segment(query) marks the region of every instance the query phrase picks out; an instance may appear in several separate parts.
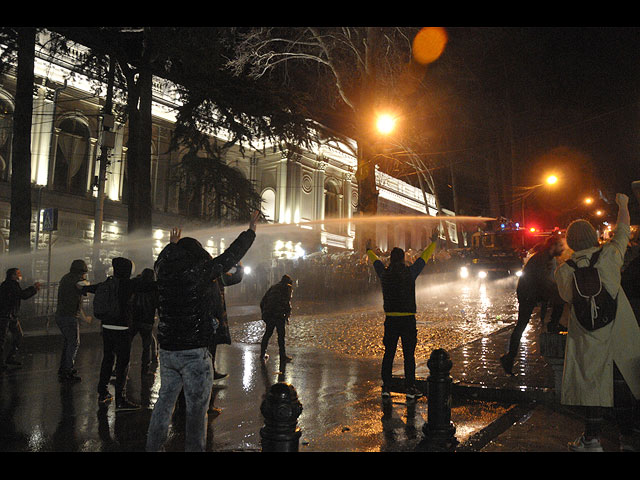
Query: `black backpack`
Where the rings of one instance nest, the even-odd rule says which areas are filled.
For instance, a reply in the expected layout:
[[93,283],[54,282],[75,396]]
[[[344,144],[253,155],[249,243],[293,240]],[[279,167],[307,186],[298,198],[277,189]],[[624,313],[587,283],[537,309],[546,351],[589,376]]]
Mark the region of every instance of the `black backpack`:
[[118,280],[110,276],[96,288],[96,290],[93,302],[93,311],[95,317],[103,321],[117,321],[120,316],[120,304],[118,296]]
[[580,324],[586,329],[590,331],[596,330],[605,326],[612,322],[615,318],[617,309],[617,297],[612,297],[603,285],[598,271],[595,266],[602,250],[601,249],[593,253],[588,267],[578,267],[576,263],[570,259],[565,262],[574,269],[573,296],[572,303],[576,317]]

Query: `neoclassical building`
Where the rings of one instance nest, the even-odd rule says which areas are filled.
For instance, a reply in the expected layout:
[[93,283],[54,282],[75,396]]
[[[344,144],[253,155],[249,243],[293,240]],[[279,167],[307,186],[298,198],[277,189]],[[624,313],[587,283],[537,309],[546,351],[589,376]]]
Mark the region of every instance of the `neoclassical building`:
[[[96,182],[99,166],[100,138],[100,115],[107,86],[72,71],[71,67],[83,53],[83,46],[78,46],[65,58],[53,58],[45,51],[38,50],[36,54],[31,151],[34,268],[36,276],[43,280],[46,271],[51,281],[58,280],[68,267],[67,258],[84,258],[90,265],[97,193]],[[238,149],[230,150],[226,162],[250,180],[263,199],[263,212],[270,222],[291,227],[269,237],[271,244],[262,247],[260,254],[273,258],[292,258],[319,251],[335,252],[353,250],[355,227],[350,220],[357,214],[358,188],[355,178],[356,158],[335,145],[323,144],[302,152],[247,151],[243,156]],[[151,149],[151,187],[153,207],[153,243],[156,254],[166,244],[170,228],[179,224],[185,230],[204,231],[202,221],[187,217],[187,194],[170,174],[181,161],[181,152],[168,150],[179,100],[171,83],[160,78],[153,78],[153,133]],[[112,256],[122,254],[126,240],[127,196],[126,192],[127,126],[115,123],[115,145],[110,154],[110,166],[107,177],[102,240],[106,246],[101,250],[100,261],[106,264]],[[10,71],[0,78],[0,259],[10,255],[9,234],[12,116],[14,107],[15,73]],[[427,193],[427,205],[421,190],[378,171],[379,214],[400,215],[435,215],[435,198]],[[382,224],[377,227],[377,244],[384,249],[397,245],[406,248],[422,248],[427,234],[425,228]],[[49,237],[43,230],[41,212],[46,208],[58,208],[58,229],[51,234],[52,264],[48,262]],[[231,239],[207,231],[207,238],[199,238],[212,254],[219,253]],[[445,221],[451,242],[458,242],[453,223]]]

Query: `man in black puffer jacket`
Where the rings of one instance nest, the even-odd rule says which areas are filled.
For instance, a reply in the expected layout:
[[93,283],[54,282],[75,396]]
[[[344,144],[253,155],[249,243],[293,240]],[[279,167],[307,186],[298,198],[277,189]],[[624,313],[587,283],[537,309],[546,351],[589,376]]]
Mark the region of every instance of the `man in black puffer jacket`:
[[158,337],[159,345],[161,386],[149,425],[146,447],[147,451],[160,451],[167,437],[169,426],[176,401],[183,387],[186,401],[185,451],[204,451],[206,442],[206,419],[213,383],[213,367],[211,354],[208,348],[211,343],[218,324],[215,317],[216,305],[215,279],[235,266],[246,253],[254,241],[256,225],[260,213],[256,211],[252,216],[248,230],[242,232],[223,254],[212,259],[196,239],[190,238],[180,239],[180,232],[175,228],[171,235],[171,243],[165,247],[156,260],[155,268],[159,293],[159,314]]
[[391,251],[389,266],[385,268],[384,264],[380,261],[371,248],[367,247],[367,253],[381,282],[383,297],[383,307],[385,312],[384,335],[383,342],[385,349],[382,363],[381,374],[383,383],[382,390],[382,398],[387,400],[390,396],[390,383],[392,379],[392,368],[398,341],[401,338],[404,361],[406,397],[411,401],[422,396],[422,392],[415,387],[415,350],[417,343],[415,281],[425,266],[435,249],[437,243],[433,241],[410,267],[405,264],[405,255],[403,250],[397,247]]

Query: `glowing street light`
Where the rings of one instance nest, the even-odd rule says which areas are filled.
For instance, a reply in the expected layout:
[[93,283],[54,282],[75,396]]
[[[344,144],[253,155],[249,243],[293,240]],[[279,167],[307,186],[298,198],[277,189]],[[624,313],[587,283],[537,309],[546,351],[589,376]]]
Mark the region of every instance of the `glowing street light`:
[[586,199],[585,197],[584,203],[587,205],[591,205],[593,203],[593,199],[591,197],[587,197]]
[[603,215],[603,211],[602,210],[598,210],[594,213],[598,216],[602,216]]
[[558,179],[558,177],[554,175],[549,175],[546,180],[549,185],[553,185],[553,184],[557,183]]
[[388,114],[379,115],[376,124],[377,128],[379,132],[385,135],[389,134],[395,129],[396,119],[392,116]]

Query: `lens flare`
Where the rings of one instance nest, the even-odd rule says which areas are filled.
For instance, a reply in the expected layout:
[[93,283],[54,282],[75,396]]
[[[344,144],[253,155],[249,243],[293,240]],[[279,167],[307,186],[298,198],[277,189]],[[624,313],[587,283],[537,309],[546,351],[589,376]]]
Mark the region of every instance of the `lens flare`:
[[432,63],[440,57],[443,52],[448,40],[448,37],[445,29],[441,27],[423,27],[413,40],[413,56],[416,62],[424,65]]

